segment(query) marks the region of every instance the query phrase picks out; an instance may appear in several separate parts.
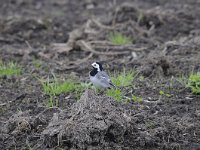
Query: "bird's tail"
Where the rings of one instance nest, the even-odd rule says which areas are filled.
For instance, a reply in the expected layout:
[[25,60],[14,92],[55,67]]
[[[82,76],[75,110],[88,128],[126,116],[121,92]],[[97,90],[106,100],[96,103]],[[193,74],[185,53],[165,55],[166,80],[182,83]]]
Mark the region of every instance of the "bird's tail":
[[117,86],[115,85],[111,82],[109,84],[116,89],[117,89]]

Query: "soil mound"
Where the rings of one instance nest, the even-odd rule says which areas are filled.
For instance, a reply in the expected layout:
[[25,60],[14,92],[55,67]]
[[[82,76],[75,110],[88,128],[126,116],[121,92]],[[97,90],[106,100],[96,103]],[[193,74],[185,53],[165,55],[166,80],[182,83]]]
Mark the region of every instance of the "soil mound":
[[119,143],[123,144],[126,140],[126,136],[131,133],[132,129],[130,123],[131,119],[125,112],[122,108],[118,107],[117,108],[118,104],[113,99],[103,96],[96,96],[93,91],[88,90],[84,93],[79,101],[72,106],[70,113],[70,117],[66,119],[61,119],[62,114],[55,113],[47,128],[43,132],[45,142],[48,147],[54,147],[58,145],[61,145],[65,147],[65,149],[75,148],[78,149],[98,148],[104,149],[110,147],[115,147],[116,143],[119,147]]

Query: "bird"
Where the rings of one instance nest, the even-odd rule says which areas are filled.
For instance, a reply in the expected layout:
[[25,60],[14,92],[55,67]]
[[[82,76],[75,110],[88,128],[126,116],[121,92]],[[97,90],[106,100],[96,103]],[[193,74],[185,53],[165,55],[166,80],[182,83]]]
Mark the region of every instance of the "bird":
[[93,69],[94,70],[90,71],[89,76],[90,76],[90,80],[93,84],[95,86],[101,88],[109,88],[109,89],[113,87],[116,87],[112,82],[110,78],[107,73],[103,70],[102,64],[98,62],[95,62],[91,64],[93,68]]

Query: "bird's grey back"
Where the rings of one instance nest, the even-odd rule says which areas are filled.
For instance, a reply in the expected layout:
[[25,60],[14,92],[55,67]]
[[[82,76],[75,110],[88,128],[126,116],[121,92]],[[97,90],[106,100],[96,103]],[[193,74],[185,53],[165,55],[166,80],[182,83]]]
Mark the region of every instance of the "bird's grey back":
[[100,81],[109,87],[110,87],[110,85],[111,81],[107,73],[103,71],[99,72],[96,74],[96,77],[100,80],[102,80]]

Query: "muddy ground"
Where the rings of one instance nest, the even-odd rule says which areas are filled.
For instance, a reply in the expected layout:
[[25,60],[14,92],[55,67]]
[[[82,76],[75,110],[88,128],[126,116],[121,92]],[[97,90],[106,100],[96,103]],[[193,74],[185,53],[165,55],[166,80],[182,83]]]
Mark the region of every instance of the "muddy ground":
[[[172,149],[195,150],[200,149],[200,96],[192,94],[191,90],[186,87],[184,80],[178,80],[180,76],[186,76],[192,71],[197,72],[200,68],[200,1],[196,0],[135,0],[129,1],[109,0],[48,0],[44,1],[36,0],[0,0],[0,59],[6,62],[15,61],[23,68],[23,72],[20,76],[0,77],[0,149],[72,149],[105,149],[109,150],[120,149]],[[87,89],[78,102],[72,95],[62,94],[58,96],[59,102],[58,107],[52,108],[47,107],[46,103],[49,97],[43,93],[41,85],[36,77],[45,78],[52,75],[52,72],[61,78],[67,78],[73,74],[82,82],[89,82],[88,73],[91,68],[90,64],[95,61],[101,61],[109,72],[122,70],[124,66],[128,69],[134,68],[140,73],[127,92],[144,98],[141,103],[133,102],[118,102],[104,95],[95,95],[93,91]],[[123,46],[114,45],[107,40],[110,32],[119,32],[134,39],[131,44]],[[160,90],[170,94],[170,96],[160,95]]]

